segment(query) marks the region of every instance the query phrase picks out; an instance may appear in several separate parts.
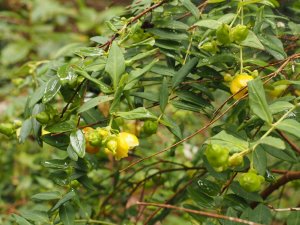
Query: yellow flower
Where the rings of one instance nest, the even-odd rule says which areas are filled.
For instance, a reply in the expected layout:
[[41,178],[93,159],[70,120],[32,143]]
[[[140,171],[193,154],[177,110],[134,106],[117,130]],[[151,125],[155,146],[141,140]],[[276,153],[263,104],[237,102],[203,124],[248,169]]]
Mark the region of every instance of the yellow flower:
[[[236,75],[232,81],[231,80],[230,86],[230,90],[232,94],[234,94],[236,93],[240,90],[245,87],[250,80],[253,80],[253,77],[245,73],[241,73],[241,74]],[[244,96],[247,91],[247,88],[245,89],[236,95],[235,94],[234,99],[238,99]]]
[[128,156],[128,151],[139,145],[139,141],[137,137],[134,135],[130,133],[124,132],[122,132],[118,134],[117,139],[117,147],[115,155],[115,157],[117,160],[121,160],[120,159]]

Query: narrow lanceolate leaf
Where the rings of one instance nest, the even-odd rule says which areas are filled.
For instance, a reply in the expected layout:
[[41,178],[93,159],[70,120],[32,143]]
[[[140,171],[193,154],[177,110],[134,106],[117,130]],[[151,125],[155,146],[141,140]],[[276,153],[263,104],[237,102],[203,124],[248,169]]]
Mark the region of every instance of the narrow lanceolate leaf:
[[60,80],[56,75],[55,77],[51,78],[47,83],[44,91],[44,95],[42,101],[43,103],[47,103],[48,102],[57,94],[61,87]]
[[50,212],[54,212],[57,209],[63,204],[67,202],[76,196],[76,194],[74,190],[72,190],[65,195],[64,196],[64,197],[59,200],[50,211]]
[[241,42],[241,45],[244,46],[250,47],[262,50],[264,50],[264,47],[258,38],[255,34],[254,32],[250,31],[249,32],[249,33],[247,37],[244,41]]
[[74,149],[73,149],[72,145],[69,145],[67,149],[68,157],[69,155],[70,159],[74,160],[72,161],[77,161],[78,160],[78,156]]
[[117,111],[118,107],[119,107],[122,94],[128,79],[128,74],[124,74],[121,78],[114,95],[114,99],[112,103],[110,108],[110,112],[114,112]]
[[49,218],[47,212],[43,211],[35,210],[25,210],[21,209],[20,212],[21,216],[28,220],[36,222],[39,222],[41,224],[48,224],[49,220]]
[[116,112],[115,115],[118,116],[122,117],[122,118],[127,120],[144,119],[156,119],[158,118],[145,108],[144,107],[140,107],[128,112]]
[[76,130],[78,131],[73,131],[70,135],[70,143],[72,147],[79,157],[83,158],[85,154],[85,138],[83,132],[80,130]]
[[272,123],[272,115],[266,100],[263,84],[261,80],[258,78],[248,82],[249,101],[250,107],[254,114],[255,114],[260,118],[270,124]]
[[12,214],[14,218],[16,223],[19,225],[34,225],[28,221],[24,218],[16,214]]
[[167,79],[168,78],[164,77],[160,92],[159,98],[160,108],[163,113],[168,103],[169,94],[168,89],[168,84]]
[[19,136],[19,141],[20,143],[24,143],[25,139],[29,136],[32,130],[32,120],[33,119],[29,118],[25,120],[22,125]]
[[190,72],[197,64],[198,62],[198,58],[192,58],[192,59],[188,61],[185,65],[183,65],[179,71],[177,71],[173,77],[172,82],[172,86],[173,88],[177,87]]
[[60,219],[64,225],[72,225],[74,224],[75,216],[75,211],[73,206],[68,202],[60,206],[59,211],[59,212]]
[[46,200],[46,201],[50,200],[59,199],[61,196],[59,192],[55,191],[56,192],[45,192],[36,194],[31,197],[32,199],[37,200]]
[[296,211],[294,212],[290,212],[290,213],[287,219],[287,225],[291,225],[300,224],[300,211]]
[[278,130],[284,131],[293,135],[299,138],[300,138],[300,123],[295,120],[291,119],[286,119],[282,121],[276,126]]
[[86,111],[102,103],[112,100],[114,98],[111,96],[99,96],[97,97],[96,97],[83,104],[78,110],[78,113],[81,113]]
[[199,11],[197,7],[189,0],[180,0],[186,9],[187,8],[192,14],[192,15],[198,19],[199,17]]
[[254,167],[260,175],[264,175],[266,170],[267,163],[267,159],[265,151],[262,148],[258,147],[253,153],[253,163]]
[[269,136],[259,141],[260,144],[265,144],[281,150],[285,149],[285,145],[284,140],[283,142],[280,138],[276,138],[274,137]]
[[90,75],[85,71],[82,69],[78,67],[75,70],[78,74],[82,76],[91,81],[99,86],[100,90],[104,93],[111,93],[112,91],[109,86],[104,83],[101,81],[95,78]]
[[111,47],[109,51],[109,54],[105,70],[110,76],[112,80],[114,89],[116,89],[118,85],[119,79],[120,81],[120,77],[125,71],[125,60],[122,51],[119,47],[116,42],[113,42]]

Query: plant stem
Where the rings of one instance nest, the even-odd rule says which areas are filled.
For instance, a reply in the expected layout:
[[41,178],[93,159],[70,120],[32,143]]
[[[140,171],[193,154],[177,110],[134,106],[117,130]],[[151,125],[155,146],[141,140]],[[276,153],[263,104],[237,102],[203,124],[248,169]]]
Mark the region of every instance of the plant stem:
[[[239,48],[240,48],[240,73],[243,73],[243,48],[241,44]],[[241,18],[241,25],[243,25],[244,21],[243,19],[244,15],[243,4],[240,8]],[[243,3],[243,0],[240,1]]]

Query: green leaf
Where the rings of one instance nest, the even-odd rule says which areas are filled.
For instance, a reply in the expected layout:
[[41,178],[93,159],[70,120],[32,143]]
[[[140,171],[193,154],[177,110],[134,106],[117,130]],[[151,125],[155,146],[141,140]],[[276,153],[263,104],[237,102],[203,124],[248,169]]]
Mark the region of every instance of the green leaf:
[[[96,109],[97,108],[92,108],[86,111],[81,113],[81,117],[82,117],[86,124],[91,124],[96,122],[98,123],[107,121],[107,117],[106,119],[101,113],[100,114],[98,108]],[[103,124],[98,124],[101,125]]]
[[124,74],[121,78],[120,82],[118,84],[116,91],[114,95],[114,99],[110,107],[110,113],[115,112],[117,110],[118,110],[120,104],[120,100],[124,90],[126,84],[128,79],[128,74]]
[[2,46],[5,47],[1,49],[1,55],[0,60],[1,58],[1,64],[6,65],[13,64],[25,59],[25,58],[28,54],[29,53],[32,46],[32,42],[28,42],[23,40],[17,41],[18,39],[15,40],[10,42],[9,43],[9,44]]
[[199,107],[199,106],[192,103],[191,102],[183,101],[172,100],[171,103],[173,106],[179,109],[187,110],[188,111],[199,112],[202,108],[203,107]]
[[110,87],[104,83],[97,79],[91,76],[85,71],[82,68],[78,67],[76,67],[78,68],[74,70],[80,75],[96,84],[97,84],[100,89],[103,93],[111,93],[112,91]]
[[110,101],[115,98],[111,96],[99,96],[97,97],[96,97],[92,99],[87,102],[86,102],[79,108],[77,112],[80,113],[84,112],[100,104],[105,102]]
[[255,34],[255,33],[250,30],[248,35],[246,39],[240,43],[242,44],[240,45],[250,47],[262,50],[266,49],[264,47],[258,38]]
[[48,102],[57,94],[61,87],[60,80],[56,75],[55,77],[51,78],[47,83],[44,91],[44,95],[42,101],[43,103],[47,103]]
[[63,134],[52,136],[51,134],[47,134],[42,136],[42,140],[46,143],[59,149],[66,150],[69,144],[69,137],[67,135]]
[[60,79],[60,83],[63,85],[77,78],[77,76],[75,72],[69,64],[64,64],[63,66],[59,67],[59,69],[57,71],[57,75]]
[[272,114],[276,114],[280,112],[282,112],[286,110],[288,110],[294,107],[294,105],[288,102],[284,101],[277,101],[273,103],[269,106],[269,108]]
[[14,217],[15,221],[18,225],[34,225],[28,221],[24,218],[18,215],[14,214],[11,215]]
[[160,118],[160,122],[166,126],[169,130],[172,133],[177,137],[180,139],[184,138],[182,136],[182,132],[180,128],[176,122],[171,118],[165,115],[164,114],[161,120]]
[[60,193],[56,191],[54,192],[45,192],[36,194],[31,197],[32,199],[37,200],[47,200],[45,201],[51,200],[60,199],[61,197]]
[[40,146],[42,146],[42,141],[40,136],[41,132],[42,125],[34,118],[34,114],[35,115],[43,111],[44,111],[45,108],[43,104],[36,104],[33,109],[32,112],[33,117],[32,118],[31,123],[32,121],[32,129],[34,138],[35,138]]
[[[238,217],[237,212],[238,211],[234,210],[231,206],[230,209],[229,207],[226,213],[226,216],[233,217],[237,218]],[[241,224],[233,221],[227,220],[220,220],[223,222],[220,224],[225,225],[239,225]]]
[[295,120],[291,119],[286,119],[282,121],[277,125],[276,124],[276,128],[282,131],[284,131],[293,135],[299,138],[300,138],[300,123]]
[[78,156],[74,149],[73,149],[72,145],[69,145],[67,149],[68,157],[69,155],[70,159],[74,160],[72,161],[77,161],[78,160]]
[[144,119],[156,119],[158,118],[145,108],[144,107],[140,107],[128,112],[116,112],[115,115],[127,120]]
[[191,185],[189,187],[188,185],[187,191],[189,196],[196,204],[202,208],[202,207],[207,208],[212,208],[213,206],[213,198],[205,194],[204,192],[200,191],[199,187]]
[[172,82],[172,88],[174,88],[178,86],[190,72],[197,64],[198,62],[198,58],[195,57],[190,60],[185,64],[181,67],[179,71],[177,71],[173,77]]
[[234,55],[230,53],[231,54],[226,53],[222,53],[220,54],[214,55],[210,57],[207,57],[200,59],[198,65],[197,63],[197,67],[208,66],[213,65],[211,64],[216,64],[231,63],[236,60],[235,56]]
[[180,2],[185,6],[183,7],[187,8],[196,19],[199,19],[199,9],[189,0],[180,0]]
[[205,143],[208,144],[216,144],[221,145],[229,149],[231,153],[240,152],[248,149],[248,142],[232,135],[227,133],[226,131],[221,131],[221,132],[214,136],[208,139]]
[[254,222],[256,222],[262,224],[267,224],[265,225],[271,224],[272,220],[272,216],[271,212],[269,208],[263,204],[259,204],[253,211],[253,213],[251,217],[249,219]]
[[73,190],[72,190],[69,192],[60,199],[53,207],[50,211],[50,212],[54,212],[57,209],[63,204],[74,198],[76,195],[75,191]]
[[287,219],[287,225],[293,225],[300,224],[300,211],[298,211],[292,212],[294,211],[290,212],[290,213]]
[[77,154],[80,158],[83,158],[85,154],[85,147],[86,143],[85,142],[85,138],[83,133],[79,128],[77,131],[73,131],[70,135],[70,143],[72,147]]
[[43,98],[45,89],[46,88],[46,84],[44,84],[42,85],[35,90],[30,96],[29,105],[30,109],[32,107]]
[[282,60],[286,58],[287,56],[284,50],[282,42],[275,36],[267,35],[263,36],[261,35],[257,37],[259,38],[259,39],[264,46],[266,51],[276,59],[278,60]]
[[231,189],[234,193],[243,198],[251,201],[262,202],[263,200],[259,194],[258,193],[250,192],[245,191],[239,184],[238,182],[234,181],[230,186]]
[[47,160],[42,162],[42,165],[47,168],[56,169],[61,169],[63,170],[68,168],[68,164],[66,160],[64,159],[50,159],[52,160]]
[[267,137],[259,141],[260,144],[265,144],[273,147],[279,149],[284,150],[286,146],[285,145],[284,141],[279,138],[271,137],[272,136],[267,136]]
[[189,28],[190,27],[186,24],[180,21],[174,20],[158,20],[156,23],[156,27],[161,28],[166,28],[176,30],[188,30]]
[[151,29],[147,29],[147,31],[153,34],[158,37],[158,39],[170,40],[177,41],[181,41],[186,40],[188,39],[188,35],[185,33],[181,33],[172,31],[172,32],[166,29],[165,29],[149,28]]
[[202,107],[206,107],[210,106],[202,97],[195,94],[190,91],[185,91],[181,90],[183,91],[177,91],[176,93],[178,97],[182,100],[187,101],[194,104],[199,106]]
[[261,145],[261,148],[263,148],[265,152],[273,156],[274,157],[284,161],[293,162],[293,163],[297,162],[297,158],[290,155],[287,150],[283,150],[279,151],[278,149],[275,149],[267,145]]
[[72,225],[74,224],[75,216],[75,211],[73,206],[68,202],[65,203],[59,207],[59,213],[60,219],[64,225]]
[[36,222],[47,224],[49,223],[49,220],[47,212],[35,210],[21,210],[21,213],[20,211],[21,216],[28,220],[30,220]]
[[163,79],[162,85],[160,90],[159,101],[161,111],[164,112],[166,107],[168,103],[169,95],[168,84],[168,80],[165,76]]
[[154,102],[158,102],[159,100],[159,96],[158,98],[157,93],[143,92],[133,92],[129,94],[132,96],[134,96],[144,99]]
[[209,4],[218,3],[226,1],[227,0],[208,0],[207,3]]
[[236,18],[236,14],[234,13],[228,13],[222,16],[218,19],[219,22],[227,24],[231,22],[232,22],[233,19]]
[[194,25],[201,27],[203,27],[211,29],[216,29],[223,24],[222,23],[222,22],[216,20],[210,19],[204,19],[206,20],[201,20],[195,23]]
[[265,121],[269,124],[271,124],[273,119],[269,108],[266,99],[264,89],[262,81],[258,78],[248,82],[249,102],[250,107],[254,114],[258,116],[260,118]]
[[131,65],[136,61],[140,60],[147,57],[151,55],[153,55],[157,53],[159,49],[158,48],[154,48],[156,49],[153,49],[149,51],[140,53],[136,55],[128,60],[125,61],[126,65]]
[[50,126],[45,127],[45,130],[50,132],[52,133],[61,132],[65,132],[70,131],[76,128],[76,124],[71,120],[67,120],[69,121],[65,121],[54,124]]
[[26,139],[30,134],[32,130],[32,118],[29,118],[25,120],[22,125],[19,136],[18,138],[20,143],[24,143]]
[[97,57],[102,56],[104,51],[102,51],[104,50],[98,47],[82,47],[80,48],[79,48],[73,53],[83,58],[84,57]]
[[105,70],[110,76],[111,77],[114,89],[115,90],[117,89],[119,80],[120,80],[121,75],[125,72],[125,61],[124,56],[121,49],[117,44],[116,42],[113,42],[109,51],[109,55],[107,60],[107,64],[106,65]]
[[267,159],[265,151],[259,146],[255,150],[252,154],[253,154],[253,163],[254,167],[257,171],[259,174],[263,176],[265,173],[267,165]]

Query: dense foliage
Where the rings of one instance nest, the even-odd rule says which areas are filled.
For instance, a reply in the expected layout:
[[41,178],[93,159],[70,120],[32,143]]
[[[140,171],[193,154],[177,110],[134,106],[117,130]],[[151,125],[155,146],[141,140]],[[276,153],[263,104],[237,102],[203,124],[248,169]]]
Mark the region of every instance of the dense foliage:
[[7,10],[0,12],[1,48],[1,98],[2,102],[0,130],[1,134],[0,159],[2,164],[0,190],[1,224],[220,224],[300,224],[299,198],[295,197],[299,188],[300,101],[300,4],[296,1],[289,1],[281,7],[277,0],[212,0],[202,1],[180,0],[135,0],[121,12],[120,8],[114,7],[102,13],[80,1],[61,4],[53,0],[39,1],[20,1],[13,13],[10,3],[2,6]]

